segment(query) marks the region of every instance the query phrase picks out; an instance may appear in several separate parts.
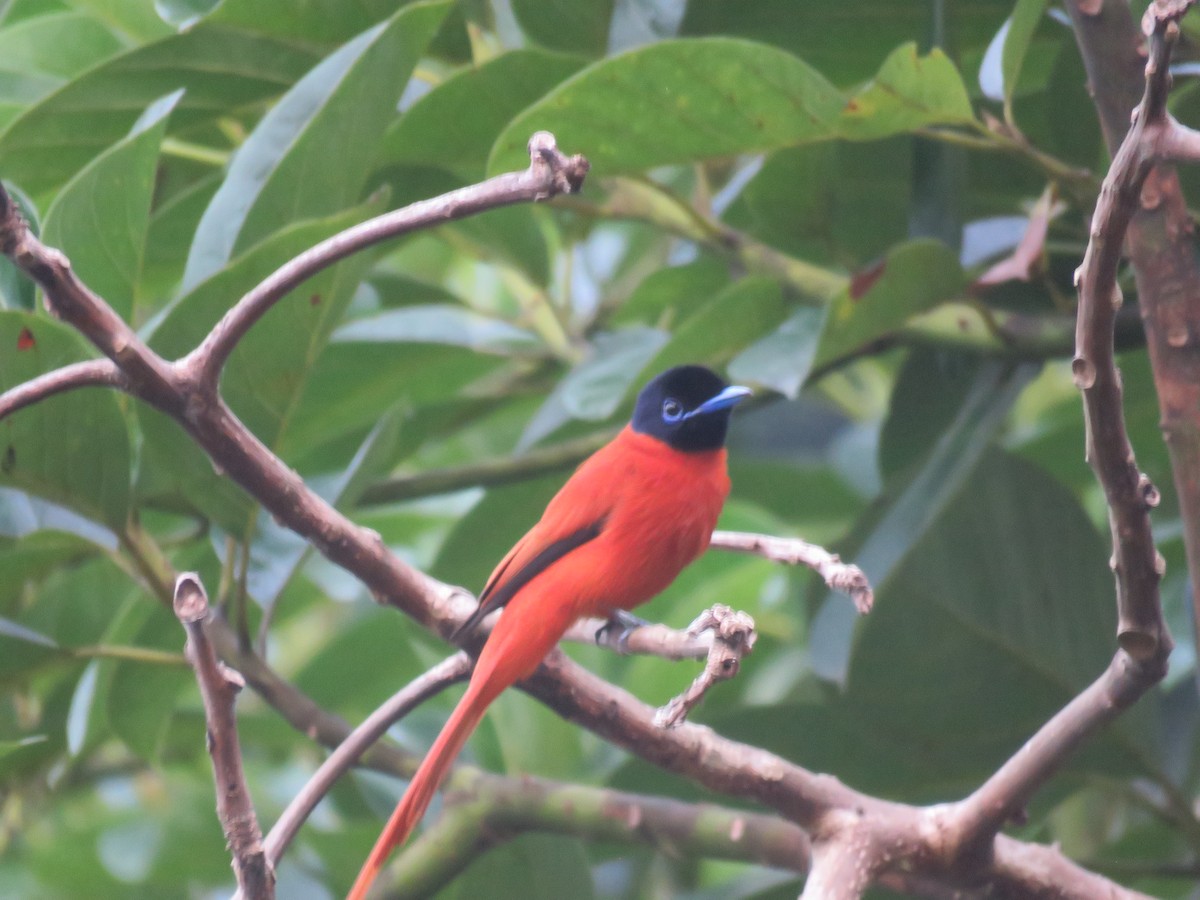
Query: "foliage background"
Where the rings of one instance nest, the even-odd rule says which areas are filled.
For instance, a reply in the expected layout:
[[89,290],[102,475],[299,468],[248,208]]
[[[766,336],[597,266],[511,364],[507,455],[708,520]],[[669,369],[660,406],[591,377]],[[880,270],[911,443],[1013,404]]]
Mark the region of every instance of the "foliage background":
[[[475,588],[567,475],[581,440],[601,440],[621,423],[645,378],[678,361],[704,361],[761,390],[758,405],[737,419],[731,444],[734,491],[722,525],[829,542],[865,568],[879,591],[876,610],[864,621],[807,576],[752,559],[710,553],[644,613],[680,627],[711,602],[728,602],[755,615],[761,641],[737,680],[711,693],[699,716],[719,730],[886,797],[928,803],[967,793],[1108,663],[1115,630],[1102,501],[1082,457],[1083,419],[1068,365],[1073,331],[1071,273],[1084,252],[1086,215],[1106,161],[1070,27],[1043,2],[607,1],[418,2],[14,0],[0,4],[0,169],[48,244],[65,249],[81,276],[168,357],[187,352],[242,292],[308,245],[370,215],[522,165],[524,141],[540,127],[594,164],[583,195],[544,207],[497,210],[348,260],[294,292],[237,349],[222,384],[229,405],[275,453],[406,559],[445,580]],[[181,657],[179,624],[139,578],[139,555],[154,546],[178,569],[197,569],[280,672],[323,706],[354,722],[446,651],[258,511],[163,415],[91,388],[49,400],[0,424],[0,897],[176,897],[226,894],[232,881],[217,825],[199,701]],[[1155,531],[1169,567],[1163,593],[1178,644],[1169,680],[1087,748],[1037,800],[1019,831],[1158,896],[1188,896],[1193,883],[1167,874],[1196,858],[1197,707],[1180,530],[1145,352],[1136,326],[1122,330],[1126,412],[1140,463],[1164,493]],[[795,896],[800,881],[788,873],[537,833],[482,855],[442,896]],[[624,756],[515,694],[497,703],[463,758],[488,768],[701,800],[704,792]],[[321,807],[280,870],[280,897],[327,897],[344,890],[402,784],[356,774]],[[82,341],[36,306],[33,288],[0,263],[0,389],[90,353]],[[270,822],[323,756],[257,697],[239,702],[245,759],[261,817]],[[590,666],[655,703],[690,681],[695,667],[572,648]],[[1050,228],[1027,279],[980,287],[975,280],[1016,246],[1032,219]],[[442,697],[393,731],[415,753],[429,744],[454,698]],[[537,476],[481,487],[477,464],[546,452]],[[1186,121],[1196,93],[1184,83],[1173,110]]]

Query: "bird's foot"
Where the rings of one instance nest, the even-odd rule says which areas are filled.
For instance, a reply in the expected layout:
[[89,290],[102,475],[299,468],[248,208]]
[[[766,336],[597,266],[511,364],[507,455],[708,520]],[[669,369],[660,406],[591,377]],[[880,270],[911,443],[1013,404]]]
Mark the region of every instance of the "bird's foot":
[[613,650],[619,654],[625,655],[629,652],[628,641],[630,634],[637,629],[652,624],[645,620],[624,610],[615,610],[610,616],[607,622],[595,632],[595,641],[598,646],[603,646]]

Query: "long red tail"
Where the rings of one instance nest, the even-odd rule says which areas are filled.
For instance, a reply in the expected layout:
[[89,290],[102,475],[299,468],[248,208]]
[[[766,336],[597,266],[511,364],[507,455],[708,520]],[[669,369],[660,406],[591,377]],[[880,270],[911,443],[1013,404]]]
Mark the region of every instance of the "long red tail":
[[514,600],[497,622],[481,653],[465,693],[415,774],[405,794],[389,820],[347,896],[347,900],[363,900],[390,853],[405,841],[423,814],[457,756],[492,701],[509,686],[530,675],[574,619],[574,613],[562,603],[547,610],[540,602],[548,593],[529,591],[520,601]]
[[379,837],[348,895],[346,900],[363,900],[391,852],[405,841],[426,810],[434,794],[490,704],[506,685],[497,685],[477,671],[467,690],[416,772],[400,802]]

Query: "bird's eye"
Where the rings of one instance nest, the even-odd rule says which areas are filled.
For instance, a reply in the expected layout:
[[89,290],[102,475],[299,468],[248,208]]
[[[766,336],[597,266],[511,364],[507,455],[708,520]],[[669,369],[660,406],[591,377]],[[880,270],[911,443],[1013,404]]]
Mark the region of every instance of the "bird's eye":
[[663,402],[662,411],[662,417],[665,422],[670,423],[676,422],[680,420],[684,413],[683,406],[676,400],[672,398],[668,398]]

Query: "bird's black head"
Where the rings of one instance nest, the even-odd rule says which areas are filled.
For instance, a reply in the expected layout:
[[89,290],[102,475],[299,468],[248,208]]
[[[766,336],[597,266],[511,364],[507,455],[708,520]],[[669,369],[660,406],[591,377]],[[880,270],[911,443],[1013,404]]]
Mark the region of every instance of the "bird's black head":
[[686,452],[716,451],[724,445],[729,418],[734,405],[751,393],[747,388],[729,385],[711,370],[700,366],[688,365],[669,369],[648,383],[639,394],[631,423],[634,431],[659,439],[675,449]]

